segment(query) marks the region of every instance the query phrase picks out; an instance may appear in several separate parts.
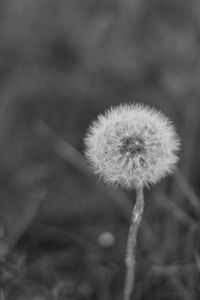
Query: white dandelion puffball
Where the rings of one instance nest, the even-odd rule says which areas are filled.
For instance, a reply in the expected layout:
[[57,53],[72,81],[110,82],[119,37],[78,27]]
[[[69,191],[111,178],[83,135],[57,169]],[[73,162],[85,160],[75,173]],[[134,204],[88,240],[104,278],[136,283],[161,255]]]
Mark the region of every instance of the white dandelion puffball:
[[104,115],[100,115],[91,125],[85,139],[85,144],[86,148],[85,155],[91,166],[92,170],[102,178],[106,182],[115,185],[119,185],[128,189],[141,187],[156,183],[167,174],[172,172],[178,160],[177,152],[181,146],[173,125],[164,114],[149,107],[141,104],[125,104],[117,107],[113,107],[106,111]]

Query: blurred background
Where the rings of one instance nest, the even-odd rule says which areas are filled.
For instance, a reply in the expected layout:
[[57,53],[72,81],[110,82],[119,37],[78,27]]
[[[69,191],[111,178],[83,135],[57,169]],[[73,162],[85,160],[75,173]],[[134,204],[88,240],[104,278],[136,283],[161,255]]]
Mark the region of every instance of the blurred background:
[[200,4],[199,0],[123,0],[70,0],[64,1],[0,0],[0,237],[0,300],[38,299],[99,300],[122,299],[125,271],[124,260],[127,234],[133,205],[135,200],[135,193],[107,187],[91,174],[83,157],[83,138],[91,121],[111,105],[136,101],[151,105],[161,110],[173,120],[182,139],[179,168],[173,177],[169,177],[145,192],[145,211],[138,237],[136,281],[133,299],[158,300],[178,299],[188,300],[199,299],[200,287],[200,202],[198,198],[200,191],[199,145],[200,83]]

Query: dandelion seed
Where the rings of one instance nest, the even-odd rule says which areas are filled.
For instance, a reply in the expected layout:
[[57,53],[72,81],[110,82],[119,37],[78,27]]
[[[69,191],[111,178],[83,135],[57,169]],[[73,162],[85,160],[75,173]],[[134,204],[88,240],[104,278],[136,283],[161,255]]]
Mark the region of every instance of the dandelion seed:
[[105,182],[115,185],[119,185],[128,188],[137,188],[141,186],[148,186],[157,182],[167,174],[172,172],[178,160],[177,152],[180,144],[173,125],[164,114],[144,105],[136,104],[130,105],[122,105],[108,110],[105,114],[98,117],[97,121],[93,122],[85,139],[86,149],[86,156],[94,172],[104,179]]

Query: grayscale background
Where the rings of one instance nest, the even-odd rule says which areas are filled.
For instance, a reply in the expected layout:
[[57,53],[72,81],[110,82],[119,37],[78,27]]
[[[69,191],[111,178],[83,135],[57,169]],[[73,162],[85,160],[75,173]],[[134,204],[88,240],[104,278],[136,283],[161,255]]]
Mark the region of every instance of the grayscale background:
[[[179,168],[174,175],[165,179],[145,192],[145,211],[138,235],[136,277],[134,300],[199,300],[200,288],[200,178],[200,143],[200,2],[196,0],[64,0],[0,0],[0,7],[0,291],[0,300],[75,300],[122,300],[125,272],[124,261],[126,242],[132,209],[135,201],[135,192],[111,188],[102,183],[90,172],[83,156],[84,148],[83,139],[90,123],[99,114],[112,105],[135,101],[150,105],[162,111],[175,123],[182,140]],[[8,241],[9,251],[5,250]]]

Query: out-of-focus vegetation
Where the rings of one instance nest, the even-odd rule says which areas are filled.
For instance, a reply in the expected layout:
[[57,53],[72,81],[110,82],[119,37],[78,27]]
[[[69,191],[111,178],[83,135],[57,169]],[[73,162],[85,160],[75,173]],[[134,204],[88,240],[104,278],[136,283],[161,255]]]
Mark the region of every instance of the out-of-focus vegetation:
[[[145,212],[138,239],[135,299],[155,300],[174,299],[189,300],[198,299],[200,291],[200,247],[198,238],[200,231],[199,170],[200,57],[200,4],[198,0],[141,0],[65,1],[1,0],[0,5],[0,202],[1,237],[10,237],[12,250],[0,266],[0,299],[7,299],[43,299],[95,299],[99,300],[122,299],[124,276],[124,260],[126,240],[132,207],[135,197],[134,192],[112,190],[97,182],[87,169],[86,165],[79,152],[83,153],[83,137],[90,121],[111,105],[136,101],[152,105],[161,110],[175,122],[182,138],[180,171],[146,192],[146,203]],[[4,244],[0,241],[0,256]]]

